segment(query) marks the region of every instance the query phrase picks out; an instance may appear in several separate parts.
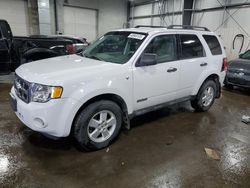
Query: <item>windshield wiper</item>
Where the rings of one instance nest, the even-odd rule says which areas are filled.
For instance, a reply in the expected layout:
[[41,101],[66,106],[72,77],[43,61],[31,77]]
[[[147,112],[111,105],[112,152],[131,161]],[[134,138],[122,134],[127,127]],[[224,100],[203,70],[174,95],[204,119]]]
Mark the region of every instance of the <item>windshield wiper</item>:
[[76,53],[76,55],[84,57],[82,53]]
[[88,55],[84,55],[84,57],[93,59],[101,61],[106,61],[96,56],[92,55],[86,56]]

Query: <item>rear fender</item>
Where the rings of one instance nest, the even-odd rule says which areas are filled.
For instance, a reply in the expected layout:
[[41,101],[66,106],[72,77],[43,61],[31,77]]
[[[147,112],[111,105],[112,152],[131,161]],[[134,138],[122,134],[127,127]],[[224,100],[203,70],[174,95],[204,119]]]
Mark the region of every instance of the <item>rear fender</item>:
[[217,88],[216,98],[219,98],[220,97],[221,89],[220,76],[220,72],[216,71],[206,71],[208,72],[204,72],[200,78],[201,79],[198,79],[192,92],[192,96],[196,96],[198,93],[201,87],[206,80],[211,78],[212,80],[213,78],[216,84]]

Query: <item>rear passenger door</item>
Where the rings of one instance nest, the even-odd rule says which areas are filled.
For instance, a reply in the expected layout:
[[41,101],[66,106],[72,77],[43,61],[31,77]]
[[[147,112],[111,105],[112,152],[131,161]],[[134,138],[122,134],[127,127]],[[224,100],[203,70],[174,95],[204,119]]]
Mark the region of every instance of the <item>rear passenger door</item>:
[[191,95],[197,81],[200,77],[202,73],[206,68],[208,64],[206,57],[205,51],[202,44],[200,40],[196,34],[179,34],[178,36],[179,42],[179,46],[180,52],[179,56],[180,60],[180,73],[179,90],[177,94],[178,98],[190,96]]

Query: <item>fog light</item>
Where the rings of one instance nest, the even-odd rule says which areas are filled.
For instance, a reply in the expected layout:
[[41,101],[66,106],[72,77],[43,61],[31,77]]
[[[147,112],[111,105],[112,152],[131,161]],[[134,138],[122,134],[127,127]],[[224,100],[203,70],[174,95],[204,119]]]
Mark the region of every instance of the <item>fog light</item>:
[[40,118],[34,118],[34,125],[38,128],[43,128],[47,127],[47,123],[43,120]]

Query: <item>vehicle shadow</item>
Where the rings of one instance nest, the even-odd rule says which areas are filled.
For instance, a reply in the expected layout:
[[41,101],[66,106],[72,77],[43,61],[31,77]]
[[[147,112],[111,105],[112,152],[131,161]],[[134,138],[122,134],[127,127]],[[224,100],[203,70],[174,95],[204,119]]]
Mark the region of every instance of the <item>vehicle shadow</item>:
[[75,147],[74,145],[75,145],[74,141],[72,137],[61,138],[55,139],[49,138],[39,133],[35,132],[31,130],[30,131],[30,132],[26,137],[28,143],[24,143],[29,145],[45,149],[54,150],[59,150],[66,151],[71,149]]
[[42,134],[31,130],[27,128],[26,129],[23,134],[26,139],[27,140],[23,143],[23,147],[27,150],[30,150],[32,153],[34,150],[34,148],[44,149],[46,151],[69,151],[74,150],[79,151],[84,153],[84,152],[88,153],[92,151],[85,150],[79,146],[79,145],[75,139],[74,138],[72,134],[71,134],[67,137],[60,138],[56,138],[48,136]]
[[[75,149],[82,152],[87,152],[79,147],[72,135],[71,136],[64,138],[58,138],[58,139],[47,137],[44,135],[40,133],[35,132],[27,128],[27,129],[23,130],[24,137],[26,138],[26,142],[22,143],[24,144],[24,148],[29,148],[32,150],[34,150],[30,147],[41,148],[47,150],[67,151],[73,149]],[[193,111],[188,102],[184,102],[186,103],[182,103],[174,105],[161,109],[144,114],[136,117],[131,120],[131,129],[133,129],[158,120],[162,118],[170,116],[177,113],[186,112],[191,112]],[[124,130],[123,129],[122,133],[126,134],[130,131]]]
[[189,102],[185,102],[181,103],[169,106],[161,109],[146,113],[147,114],[140,115],[136,117],[131,120],[131,129],[139,127],[145,125],[145,124],[153,122],[165,117],[167,117],[177,113],[186,112],[192,112],[194,111],[191,107]]

